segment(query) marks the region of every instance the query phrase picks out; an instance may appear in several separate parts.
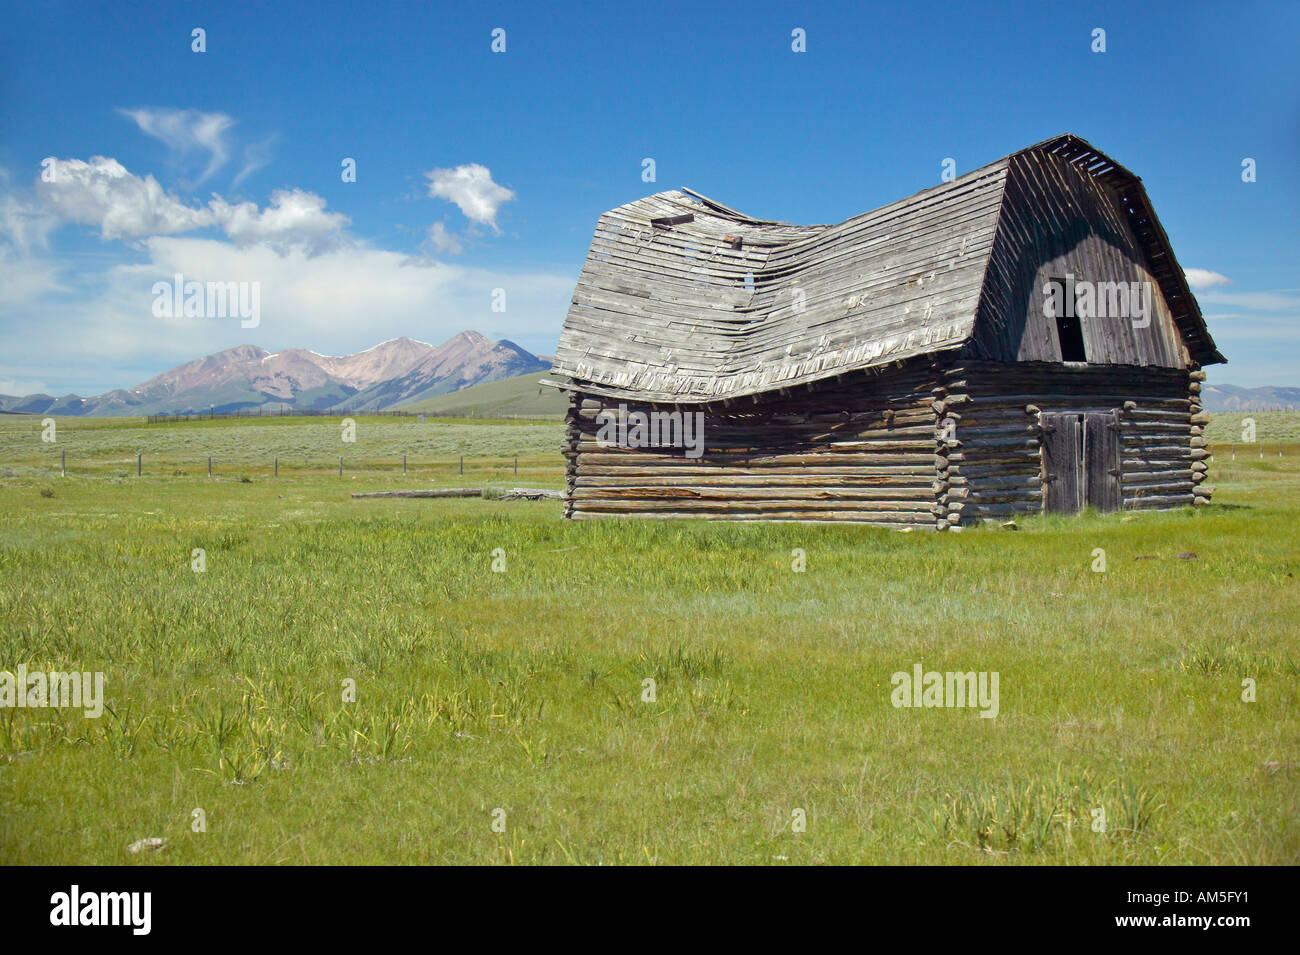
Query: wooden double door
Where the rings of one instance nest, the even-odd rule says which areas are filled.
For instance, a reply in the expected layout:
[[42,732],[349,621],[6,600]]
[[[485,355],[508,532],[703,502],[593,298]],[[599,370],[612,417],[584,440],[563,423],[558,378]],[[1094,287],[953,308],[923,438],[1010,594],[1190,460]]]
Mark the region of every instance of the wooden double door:
[[1089,505],[1102,512],[1120,509],[1122,499],[1122,477],[1118,411],[1077,413],[1046,413],[1041,416],[1042,428],[1041,440],[1044,480],[1044,511],[1058,513],[1076,513]]

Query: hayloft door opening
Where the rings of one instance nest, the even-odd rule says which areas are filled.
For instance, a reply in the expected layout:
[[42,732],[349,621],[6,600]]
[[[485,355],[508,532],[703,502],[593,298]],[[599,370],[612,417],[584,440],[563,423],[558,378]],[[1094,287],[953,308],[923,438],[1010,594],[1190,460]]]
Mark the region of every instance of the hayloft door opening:
[[1078,313],[1076,297],[1076,288],[1073,279],[1052,278],[1047,282],[1052,291],[1047,305],[1056,323],[1061,362],[1086,362],[1087,358],[1081,318]]
[[1044,482],[1043,508],[1050,513],[1077,513],[1087,505],[1103,512],[1119,509],[1122,498],[1118,412],[1046,414],[1042,416],[1041,448]]

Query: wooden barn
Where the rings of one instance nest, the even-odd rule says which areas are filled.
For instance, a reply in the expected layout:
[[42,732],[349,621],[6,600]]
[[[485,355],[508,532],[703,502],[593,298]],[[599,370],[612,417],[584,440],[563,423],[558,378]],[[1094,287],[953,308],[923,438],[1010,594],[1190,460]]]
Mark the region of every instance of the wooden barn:
[[798,226],[752,218],[688,190],[665,192],[621,206],[601,216],[565,322],[550,382],[568,391],[566,517],[623,516],[854,522],[944,530],[990,518],[1037,512],[1175,507],[1209,502],[1200,392],[1204,365],[1223,361],[1138,178],[1078,137],[1063,135],[838,225]]

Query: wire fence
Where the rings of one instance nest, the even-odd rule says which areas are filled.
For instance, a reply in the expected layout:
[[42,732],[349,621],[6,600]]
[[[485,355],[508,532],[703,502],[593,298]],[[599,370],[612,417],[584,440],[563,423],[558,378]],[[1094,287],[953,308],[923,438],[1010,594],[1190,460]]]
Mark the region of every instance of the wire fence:
[[[1246,444],[1239,445],[1242,451],[1243,457],[1255,457],[1251,452],[1257,447],[1258,451],[1258,458],[1262,459],[1265,458],[1265,444],[1261,442],[1256,445]],[[1230,460],[1235,461],[1237,457],[1238,444],[1229,444]],[[1278,441],[1276,457],[1283,457],[1283,443]],[[1213,454],[1213,447],[1206,448]]]
[[171,424],[207,420],[279,417],[343,417],[354,416],[377,417],[425,417],[426,415],[416,412],[388,410],[365,411],[330,409],[297,409],[293,408],[267,409],[259,407],[253,409],[242,409],[220,412],[211,411],[176,414],[158,414],[146,416],[146,424]]
[[428,419],[506,420],[550,422],[563,420],[563,414],[524,414],[495,412],[491,409],[472,408],[443,412],[419,412],[395,410],[363,410],[271,408],[255,408],[221,412],[194,412],[178,414],[155,414],[144,417],[147,424],[176,424],[209,420],[292,417],[333,418],[360,417],[417,418],[422,424]]
[[61,476],[126,471],[136,477],[165,476],[243,477],[252,472],[279,478],[282,469],[287,473],[334,473],[339,476],[377,473],[431,475],[464,475],[467,469],[478,472],[505,472],[518,476],[522,457],[524,469],[532,471],[559,471],[564,465],[558,454],[551,461],[549,456],[535,454],[491,455],[456,454],[444,457],[413,459],[406,453],[399,457],[344,455],[323,459],[317,457],[272,455],[264,459],[242,456],[233,459],[208,456],[197,459],[181,456],[136,454],[134,458],[70,456],[66,450],[61,450],[56,462],[43,465]]

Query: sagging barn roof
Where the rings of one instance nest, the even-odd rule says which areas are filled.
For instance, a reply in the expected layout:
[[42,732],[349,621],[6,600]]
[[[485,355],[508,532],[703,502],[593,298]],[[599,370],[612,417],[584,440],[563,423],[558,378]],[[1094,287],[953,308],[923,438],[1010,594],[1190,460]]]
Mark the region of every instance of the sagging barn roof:
[[1020,151],[949,182],[834,225],[798,226],[752,218],[689,190],[663,192],[616,208],[601,217],[567,316],[552,372],[559,387],[616,397],[672,403],[714,402],[758,394],[933,353],[959,350],[972,342],[1013,160],[1032,153],[1058,157],[1111,191],[1140,250],[1144,266],[1159,286],[1190,357],[1201,365],[1222,361],[1138,177],[1080,139],[1066,134]]

